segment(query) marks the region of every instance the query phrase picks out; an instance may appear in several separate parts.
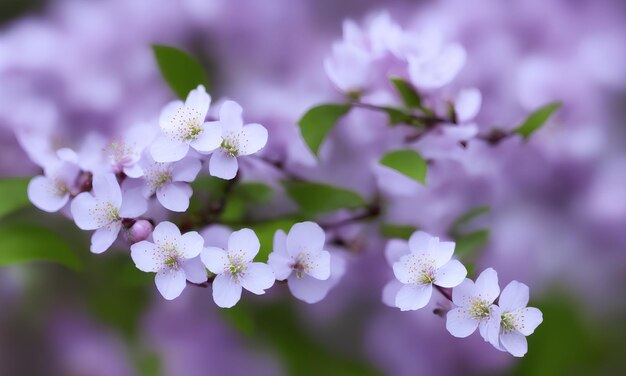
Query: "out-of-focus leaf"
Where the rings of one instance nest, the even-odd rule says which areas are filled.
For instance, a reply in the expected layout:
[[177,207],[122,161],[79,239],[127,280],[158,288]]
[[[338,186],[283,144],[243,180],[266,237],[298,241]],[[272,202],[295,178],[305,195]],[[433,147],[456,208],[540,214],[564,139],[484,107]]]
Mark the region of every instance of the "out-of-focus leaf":
[[538,129],[543,126],[556,110],[558,110],[561,106],[561,102],[554,102],[541,107],[532,113],[520,126],[516,128],[513,132],[521,135],[525,140],[533,133]]
[[472,256],[486,245],[490,235],[490,231],[486,229],[483,229],[461,235],[459,235],[455,238],[456,246],[455,251],[455,255],[460,258],[468,258]]
[[48,261],[55,262],[75,270],[79,270],[81,266],[78,257],[70,248],[63,238],[58,234],[44,227],[32,224],[18,223],[0,224],[0,265],[11,265],[25,262],[36,261]]
[[388,114],[390,125],[405,124],[419,126],[423,126],[412,114],[408,112],[394,107],[383,106],[378,108]]
[[179,98],[185,99],[189,92],[201,84],[208,88],[208,78],[203,68],[197,60],[187,53],[174,47],[161,45],[152,45],[153,51],[163,77],[170,87]]
[[268,255],[273,251],[273,238],[276,231],[281,230],[288,232],[295,223],[302,221],[302,220],[296,217],[286,217],[284,218],[274,219],[253,224],[248,226],[253,230],[254,230],[258,237],[261,245],[260,251],[255,258],[255,260],[263,262],[267,261]]
[[0,218],[16,210],[29,205],[29,200],[27,196],[27,187],[29,182],[29,178],[5,178],[0,180],[0,197],[3,197],[0,201]]
[[403,79],[398,77],[393,77],[389,79],[393,85],[400,95],[404,103],[407,108],[421,108],[421,98],[412,85]]
[[232,195],[237,196],[241,198],[246,201],[258,204],[261,204],[270,202],[273,196],[273,191],[271,187],[266,184],[259,182],[241,182],[233,187]]
[[300,207],[304,213],[310,215],[333,211],[340,209],[352,209],[365,207],[367,203],[361,196],[354,192],[346,189],[325,184],[294,181],[285,181],[283,184],[288,194]]
[[380,228],[380,234],[387,238],[398,238],[408,240],[413,233],[418,229],[413,226],[407,225],[387,224],[383,224]]
[[351,105],[347,104],[322,104],[308,110],[300,120],[298,124],[303,138],[312,152],[317,155],[320,146],[328,133],[335,125],[338,120],[349,112]]
[[228,309],[223,309],[219,311],[222,316],[234,327],[242,333],[247,336],[252,336],[256,330],[254,320],[251,314],[241,305],[237,305],[233,307]]
[[385,166],[389,167],[418,182],[424,185],[427,172],[427,164],[420,154],[413,150],[406,149],[404,150],[399,150],[390,152],[386,154],[381,158],[380,163]]
[[245,217],[247,208],[246,203],[241,197],[235,196],[230,196],[225,202],[223,210],[219,217],[221,221],[229,223],[241,221]]
[[466,224],[470,222],[471,220],[489,212],[491,209],[487,206],[480,206],[482,207],[477,207],[471,210],[457,218],[454,222],[451,227],[451,233],[454,234],[458,233],[461,227]]

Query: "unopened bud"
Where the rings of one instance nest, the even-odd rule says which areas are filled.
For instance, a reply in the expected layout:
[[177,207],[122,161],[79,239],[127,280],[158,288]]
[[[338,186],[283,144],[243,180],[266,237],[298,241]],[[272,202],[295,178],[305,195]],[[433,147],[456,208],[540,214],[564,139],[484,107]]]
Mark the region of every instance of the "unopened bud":
[[136,243],[146,239],[149,237],[153,229],[152,225],[149,221],[142,219],[136,221],[129,229],[127,233],[128,240],[132,243]]

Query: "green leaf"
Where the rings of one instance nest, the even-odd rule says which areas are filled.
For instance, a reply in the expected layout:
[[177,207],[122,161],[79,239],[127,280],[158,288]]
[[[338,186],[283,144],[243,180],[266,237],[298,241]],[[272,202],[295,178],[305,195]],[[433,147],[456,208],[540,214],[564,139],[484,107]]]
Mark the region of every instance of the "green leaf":
[[417,121],[413,115],[403,110],[392,107],[381,106],[380,109],[387,113],[391,125],[404,124],[414,125],[421,126],[421,123],[417,122]]
[[488,229],[483,229],[461,235],[459,235],[455,238],[456,246],[455,251],[455,255],[460,258],[468,258],[473,256],[477,251],[481,249],[486,245],[489,238],[490,232]]
[[312,152],[317,155],[319,148],[326,136],[335,125],[338,120],[349,112],[351,105],[347,104],[323,104],[309,109],[298,122],[302,136]]
[[0,197],[3,197],[0,201],[0,218],[5,216],[16,210],[29,205],[29,200],[27,196],[27,187],[30,179],[26,178],[5,178],[0,180]]
[[391,168],[422,184],[425,184],[427,169],[427,164],[420,154],[413,150],[407,149],[390,152],[384,155],[380,161],[381,164]]
[[387,238],[398,238],[408,240],[413,233],[418,229],[413,226],[407,225],[387,224],[383,224],[380,228],[380,234]]
[[316,183],[289,181],[285,181],[283,184],[288,194],[300,207],[303,212],[310,215],[334,211],[340,209],[352,209],[361,208],[367,206],[366,202],[361,196],[356,193],[346,189],[320,183]]
[[52,261],[63,265],[71,269],[80,270],[80,264],[79,260],[62,237],[58,234],[46,228],[37,225],[21,223],[14,223],[0,225],[0,265],[4,266],[33,261]]
[[271,201],[273,196],[273,192],[272,187],[266,184],[259,182],[241,182],[233,188],[232,194],[243,199],[248,202],[259,204],[267,203]]
[[205,71],[198,61],[193,57],[187,53],[174,47],[161,45],[153,45],[152,48],[160,70],[163,77],[170,87],[179,98],[185,99],[189,92],[201,84],[208,88],[208,79]]
[[401,78],[397,77],[393,77],[389,79],[393,85],[400,95],[404,103],[407,108],[421,108],[421,98],[415,90],[411,84]]
[[466,224],[470,222],[471,220],[489,212],[490,208],[487,206],[480,206],[482,207],[477,207],[471,210],[457,218],[454,222],[451,227],[450,234],[458,234],[461,227]]
[[513,132],[522,135],[523,138],[526,139],[533,133],[538,129],[543,126],[555,111],[561,107],[561,102],[554,102],[541,107],[531,114],[528,117],[520,126],[516,128]]

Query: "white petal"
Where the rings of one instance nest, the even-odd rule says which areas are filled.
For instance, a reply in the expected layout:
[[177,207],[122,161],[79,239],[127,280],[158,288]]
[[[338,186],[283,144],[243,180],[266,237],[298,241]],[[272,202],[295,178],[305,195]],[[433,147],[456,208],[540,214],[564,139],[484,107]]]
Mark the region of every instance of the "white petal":
[[441,267],[450,261],[454,252],[455,246],[454,242],[445,241],[443,242],[439,242],[435,245],[429,250],[429,254],[434,258],[436,266]]
[[47,212],[56,212],[65,206],[69,199],[69,193],[59,193],[53,181],[43,176],[37,176],[30,181],[27,189],[27,193],[30,200],[37,208]]
[[162,247],[170,247],[173,245],[178,245],[181,237],[180,231],[176,225],[167,221],[165,221],[158,224],[155,228],[153,232],[153,238],[156,244]]
[[203,249],[204,245],[204,240],[200,234],[195,231],[191,231],[183,234],[179,242],[179,251],[184,258],[189,259],[193,258],[199,255]]
[[518,311],[519,317],[517,325],[517,330],[524,335],[527,336],[532,334],[539,324],[541,324],[543,320],[542,312],[538,309],[533,307],[529,307],[527,308],[523,308]]
[[473,300],[477,295],[474,283],[472,280],[466,278],[457,286],[453,288],[452,295],[452,300],[455,305],[462,307],[466,307],[471,305]]
[[185,106],[194,109],[199,115],[199,120],[203,122],[208,112],[211,101],[211,97],[206,93],[206,90],[203,85],[199,85],[196,89],[190,91],[187,97],[185,102]]
[[246,228],[233,232],[229,238],[228,245],[228,253],[242,257],[245,262],[252,261],[259,251],[260,249],[260,243],[258,238],[254,231],[247,228]]
[[122,195],[120,187],[115,176],[111,173],[107,173],[103,174],[95,174],[93,177],[93,190],[95,198],[103,202],[109,202],[116,208],[120,208],[122,201]]
[[294,297],[310,304],[316,303],[322,300],[327,295],[329,288],[324,282],[304,274],[300,277],[293,273],[287,280],[289,289]]
[[516,357],[523,357],[526,353],[528,349],[526,337],[522,334],[516,331],[513,331],[508,333],[502,334],[500,337],[500,341],[503,347],[511,354]]
[[411,252],[410,254],[403,256],[392,266],[395,277],[401,282],[407,284],[412,283],[416,281],[416,273],[419,273],[416,269],[416,265],[418,265],[418,255]]
[[293,225],[287,236],[287,249],[289,254],[293,257],[297,257],[302,251],[320,251],[323,249],[325,241],[325,234],[322,228],[317,224],[313,222],[302,222]]
[[500,292],[497,273],[493,268],[488,268],[482,272],[476,280],[475,286],[476,288],[476,293],[480,295],[482,299],[486,300],[492,304],[498,296]]
[[411,284],[409,285],[405,285],[401,287],[396,296],[395,303],[396,307],[400,308],[402,311],[415,310],[422,308],[428,304],[432,295],[432,284],[423,285]]
[[388,265],[392,265],[400,259],[404,255],[409,253],[409,247],[408,242],[400,239],[390,239],[387,243],[385,250],[385,255]]
[[185,274],[187,280],[193,283],[202,283],[208,280],[206,269],[199,257],[194,258],[189,260],[184,261],[182,265],[182,269],[184,270]]
[[502,351],[504,351],[501,347],[499,340],[500,332],[501,316],[501,312],[496,306],[492,306],[492,313],[490,317],[487,321],[482,321],[479,326],[480,333],[484,340],[492,344],[496,348]]
[[92,236],[91,240],[91,244],[90,251],[97,254],[101,253],[107,250],[113,243],[117,238],[118,235],[121,228],[121,222],[118,221],[96,230]]
[[211,272],[216,274],[220,274],[224,273],[227,269],[229,264],[228,255],[226,251],[220,248],[214,247],[205,247],[201,253],[201,259],[203,263]]
[[83,230],[94,230],[100,227],[100,224],[96,217],[93,215],[93,211],[99,202],[90,194],[86,192],[83,192],[74,199],[71,204],[71,210],[72,216],[78,227]]
[[139,270],[146,272],[158,272],[162,267],[162,260],[158,256],[158,246],[145,240],[131,245],[131,257]]
[[409,239],[408,244],[411,252],[421,253],[425,253],[431,246],[437,238],[435,238],[423,231],[418,231],[413,233]]
[[460,71],[465,63],[466,57],[466,52],[459,44],[453,44],[445,47],[439,55],[433,59],[426,61],[422,61],[418,58],[408,57],[409,67],[409,75],[413,84],[419,88],[428,89],[436,89],[446,85],[452,81]]
[[467,271],[463,264],[456,260],[451,260],[446,264],[438,269],[436,275],[434,283],[439,286],[448,288],[452,288],[461,284],[467,275]]
[[221,151],[219,151],[212,154],[209,164],[209,171],[210,175],[224,179],[228,180],[232,179],[236,176],[238,169],[238,165],[237,158],[228,155]]
[[142,176],[143,176],[143,170],[139,164],[135,163],[129,166],[125,166],[123,169],[124,174],[129,177],[132,178],[138,178]]
[[184,106],[183,102],[179,100],[174,100],[176,101],[169,102],[161,111],[159,119],[159,127],[165,131],[169,131],[174,129],[178,126],[172,120],[177,112]]
[[177,270],[163,269],[157,273],[155,277],[155,281],[157,288],[161,294],[165,299],[170,300],[174,299],[179,296],[180,296],[186,285],[185,271],[181,270]]
[[172,182],[156,190],[158,201],[167,209],[176,212],[185,212],[189,206],[189,199],[193,193],[191,186],[187,183],[183,182]]
[[223,131],[238,131],[243,127],[242,112],[243,110],[239,104],[233,101],[227,101],[222,104],[220,111],[220,122],[222,126]]
[[511,281],[502,291],[500,296],[498,306],[504,311],[514,311],[517,309],[522,308],[527,306],[529,299],[529,290],[528,286],[524,284],[517,281]]
[[172,177],[173,181],[184,182],[191,182],[195,180],[202,167],[200,160],[190,157],[191,158],[186,158],[178,162],[174,163],[172,170]]
[[275,232],[273,239],[273,252],[275,252],[284,255],[288,255],[287,246],[287,234],[282,230],[280,229]]
[[263,126],[259,124],[254,123],[252,124],[248,124],[244,126],[240,134],[239,145],[239,155],[250,155],[255,153],[262,149],[267,143],[268,138],[268,134],[267,130]]
[[396,307],[395,301],[398,291],[405,285],[395,279],[393,279],[384,286],[382,294],[382,300],[384,304],[390,307]]
[[302,262],[306,263],[306,273],[312,277],[319,280],[327,280],[330,276],[330,265],[331,257],[328,251],[323,250],[318,252],[304,252],[300,254]]
[[134,188],[131,188],[122,193],[122,203],[120,208],[119,213],[122,218],[136,218],[140,216],[146,212],[148,207],[147,201],[143,194],[142,187],[138,187]]
[[479,324],[479,321],[472,318],[465,308],[456,308],[451,310],[447,313],[446,320],[446,328],[451,335],[458,338],[464,338],[472,334],[477,328]]
[[191,142],[190,145],[192,147],[196,150],[202,153],[207,153],[215,150],[221,145],[222,141],[222,133],[221,124],[218,122],[205,122],[202,127],[202,132],[198,135],[196,139]]
[[457,117],[457,121],[461,123],[467,122],[475,117],[480,109],[481,104],[482,100],[481,92],[475,88],[461,90],[456,98],[454,105],[455,111]]
[[184,158],[188,152],[189,146],[186,142],[170,139],[163,134],[155,139],[150,148],[150,152],[153,159],[157,162],[165,163],[178,161]]
[[214,302],[220,307],[227,308],[233,307],[241,298],[242,289],[241,285],[237,283],[228,275],[220,274],[214,279],[212,286]]
[[257,262],[248,264],[248,268],[241,279],[241,283],[242,287],[251,292],[258,295],[264,294],[266,289],[268,289],[274,284],[275,276],[270,266],[266,264]]
[[274,272],[277,280],[281,281],[286,279],[290,275],[292,271],[291,267],[294,261],[286,252],[286,234],[282,230],[278,230],[274,236],[274,251],[268,256],[268,263]]

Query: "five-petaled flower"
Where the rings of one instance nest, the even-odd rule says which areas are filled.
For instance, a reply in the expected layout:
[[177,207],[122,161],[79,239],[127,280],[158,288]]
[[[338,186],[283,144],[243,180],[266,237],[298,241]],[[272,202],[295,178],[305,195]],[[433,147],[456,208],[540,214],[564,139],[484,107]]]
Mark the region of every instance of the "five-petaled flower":
[[75,188],[76,181],[80,172],[80,168],[76,164],[66,161],[58,161],[45,167],[45,175],[36,176],[30,181],[27,189],[27,193],[30,200],[36,207],[47,212],[56,212],[65,206],[69,200],[72,192]]
[[229,308],[235,305],[240,299],[243,288],[257,295],[261,295],[274,284],[275,277],[271,267],[266,264],[252,261],[260,249],[260,243],[254,231],[245,228],[231,234],[228,240],[228,245],[226,250],[216,247],[206,247],[201,254],[201,259],[205,266],[216,275],[213,285],[213,298],[218,307]]
[[155,228],[152,234],[154,243],[145,240],[131,245],[131,256],[137,268],[145,272],[156,272],[155,281],[157,288],[165,299],[171,300],[179,296],[186,286],[186,280],[195,283],[204,283],[207,279],[207,272],[198,257],[204,245],[204,239],[195,231],[182,234],[176,225],[170,222],[161,222]]

